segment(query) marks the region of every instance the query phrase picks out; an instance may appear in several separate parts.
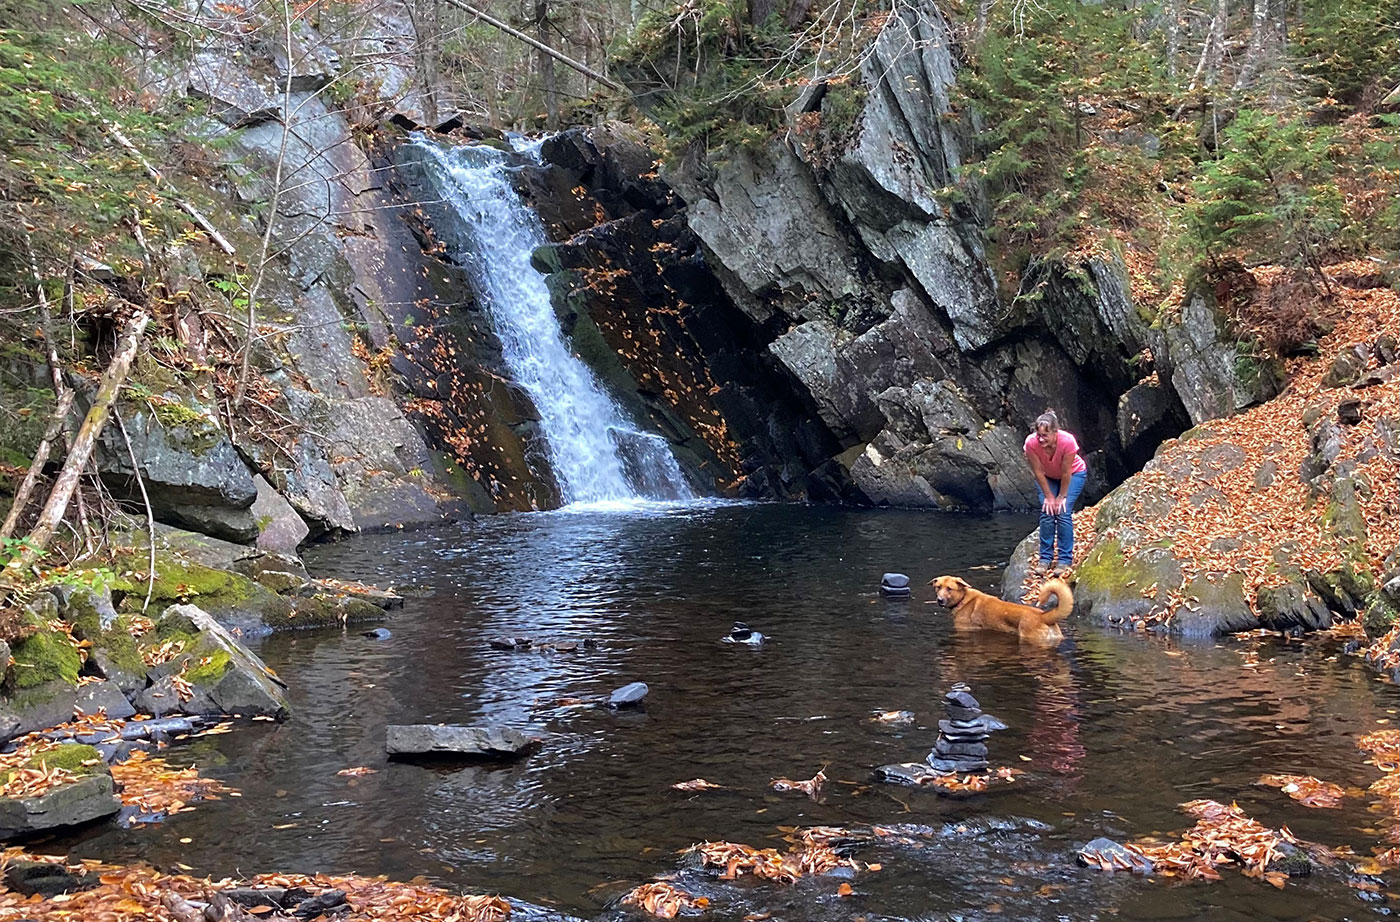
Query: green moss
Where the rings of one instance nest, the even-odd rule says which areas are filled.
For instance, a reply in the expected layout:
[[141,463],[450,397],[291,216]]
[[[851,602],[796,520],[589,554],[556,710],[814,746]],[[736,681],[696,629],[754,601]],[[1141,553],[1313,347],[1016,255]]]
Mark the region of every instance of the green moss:
[[[238,574],[205,566],[164,551],[157,553],[156,576],[151,594],[152,606],[158,607],[179,602],[192,601],[207,609],[231,607],[251,599],[257,591],[256,583]],[[143,574],[148,562],[143,554],[129,554],[120,559],[116,569],[122,574],[112,587],[128,593],[123,606],[138,605],[144,600],[146,588],[145,580],[130,574]]]
[[198,658],[184,673],[184,678],[188,681],[197,685],[211,685],[219,681],[229,670],[231,663],[231,658],[227,650],[220,648]]
[[1390,630],[1400,618],[1400,611],[1383,593],[1377,592],[1372,594],[1370,601],[1362,617],[1362,625],[1368,637],[1375,638],[1382,636]]
[[[22,768],[41,770],[59,768],[81,777],[105,772],[105,764],[99,752],[93,746],[78,744],[64,744],[54,749],[37,754],[28,760]],[[8,782],[13,773],[0,773],[0,785]]]
[[65,633],[43,629],[17,642],[12,647],[13,670],[16,690],[31,689],[55,680],[61,680],[76,685],[81,664],[78,652]]

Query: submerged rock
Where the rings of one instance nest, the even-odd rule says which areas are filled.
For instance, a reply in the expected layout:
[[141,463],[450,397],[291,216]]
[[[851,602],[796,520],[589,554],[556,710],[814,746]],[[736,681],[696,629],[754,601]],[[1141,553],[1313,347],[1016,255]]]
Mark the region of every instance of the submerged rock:
[[516,729],[495,727],[486,728],[440,725],[391,725],[386,728],[386,751],[390,757],[434,756],[445,757],[507,758],[517,756],[532,748],[537,741]]
[[1078,863],[1087,867],[1093,867],[1105,870],[1126,870],[1141,874],[1150,875],[1155,871],[1152,861],[1144,856],[1108,838],[1100,837],[1086,844],[1077,854]]

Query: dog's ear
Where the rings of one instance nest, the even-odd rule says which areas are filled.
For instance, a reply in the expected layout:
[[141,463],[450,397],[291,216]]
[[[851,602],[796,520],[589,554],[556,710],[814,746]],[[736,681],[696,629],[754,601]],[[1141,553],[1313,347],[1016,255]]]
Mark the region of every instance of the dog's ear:
[[966,590],[971,589],[970,584],[960,577],[954,577],[954,582],[957,587]]

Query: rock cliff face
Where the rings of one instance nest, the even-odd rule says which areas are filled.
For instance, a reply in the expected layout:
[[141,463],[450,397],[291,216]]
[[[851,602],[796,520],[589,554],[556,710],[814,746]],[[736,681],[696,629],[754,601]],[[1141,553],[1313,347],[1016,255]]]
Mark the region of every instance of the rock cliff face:
[[[688,162],[664,177],[684,202],[682,214],[720,288],[708,301],[744,314],[769,366],[796,382],[794,399],[815,409],[845,495],[878,504],[977,509],[1034,507],[1037,493],[1022,459],[1021,443],[1035,414],[1053,404],[1091,453],[1091,498],[1144,463],[1157,443],[1192,424],[1268,397],[1276,383],[1267,370],[1245,369],[1209,295],[1202,292],[1177,317],[1150,323],[1131,297],[1125,267],[1115,259],[1033,266],[1014,299],[1000,292],[987,253],[984,216],[977,189],[957,177],[967,149],[964,126],[949,102],[958,62],[949,26],[932,2],[908,5],[885,25],[861,73],[864,108],[850,131],[838,125],[837,87],[812,86],[791,106],[792,130],[758,149],[730,152],[723,163]],[[644,253],[623,267],[633,277],[655,274]],[[588,258],[576,255],[559,267],[576,272]],[[574,238],[562,250],[588,246],[587,239]],[[613,232],[591,231],[594,241]]]

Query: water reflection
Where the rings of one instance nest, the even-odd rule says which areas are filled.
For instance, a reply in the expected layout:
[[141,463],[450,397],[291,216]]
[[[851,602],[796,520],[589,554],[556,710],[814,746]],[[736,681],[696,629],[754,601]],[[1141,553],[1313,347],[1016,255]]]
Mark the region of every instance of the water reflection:
[[[1007,552],[1033,523],[1024,517],[978,519],[782,506],[716,506],[621,516],[596,510],[486,518],[466,528],[362,539],[318,550],[311,562],[323,573],[415,587],[384,643],[348,631],[272,636],[261,652],[290,683],[295,715],[285,726],[256,725],[173,754],[198,759],[245,794],[242,799],[204,805],[153,830],[97,830],[78,846],[79,853],[185,863],[214,876],[278,869],[426,875],[454,886],[496,891],[590,916],[628,885],[676,868],[676,851],[705,838],[778,845],[783,827],[813,824],[912,823],[965,831],[931,839],[923,849],[876,848],[861,856],[886,868],[857,880],[858,899],[840,900],[834,881],[810,881],[789,890],[687,877],[686,882],[715,899],[717,920],[768,912],[781,919],[1357,918],[1368,911],[1334,871],[1276,890],[1229,872],[1220,883],[1179,885],[1115,877],[1075,867],[1075,849],[1093,837],[1166,834],[1192,824],[1176,805],[1197,796],[1236,801],[1261,822],[1368,855],[1377,837],[1363,799],[1350,799],[1340,811],[1310,811],[1252,783],[1262,771],[1299,772],[1352,787],[1374,781],[1352,738],[1395,718],[1390,693],[1357,669],[1295,644],[1235,642],[1181,646],[1070,625],[1061,649],[1023,648],[1013,636],[954,633],[923,581],[948,572],[990,589]],[[956,680],[970,683],[986,709],[1011,725],[989,741],[994,762],[1028,772],[1005,793],[965,803],[869,781],[874,765],[923,759],[936,738],[940,695]],[[541,752],[513,766],[451,769],[385,763],[382,730],[388,722],[510,722],[544,738]],[[599,649],[574,654],[493,652],[485,640],[515,634],[546,640],[599,639]],[[591,699],[638,678],[653,688],[643,713],[559,705],[560,699]],[[774,777],[806,778],[823,766],[831,781],[820,801],[768,789]],[[908,572],[916,587],[910,600],[883,600],[876,591],[882,571]],[[759,650],[718,643],[737,618],[772,638]],[[668,786],[698,776],[727,788],[689,796]],[[914,710],[910,726],[873,723],[874,712]],[[1039,823],[977,831],[989,816],[1029,818]],[[379,773],[350,779],[335,773],[357,764]]]

